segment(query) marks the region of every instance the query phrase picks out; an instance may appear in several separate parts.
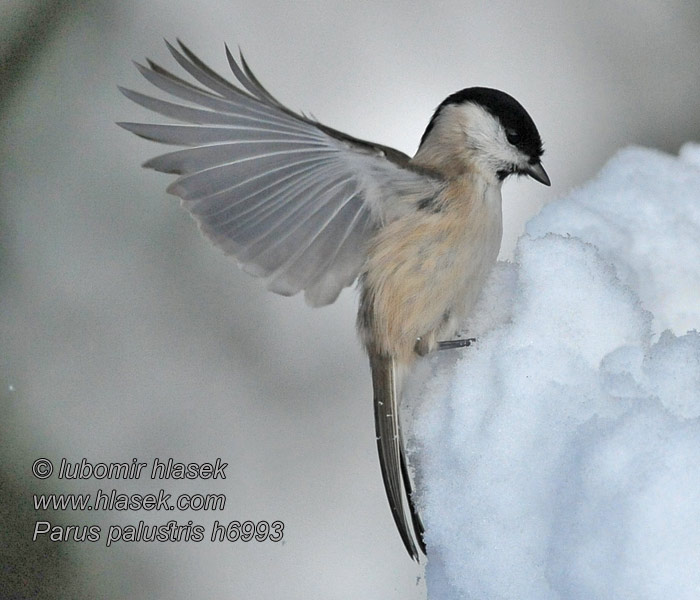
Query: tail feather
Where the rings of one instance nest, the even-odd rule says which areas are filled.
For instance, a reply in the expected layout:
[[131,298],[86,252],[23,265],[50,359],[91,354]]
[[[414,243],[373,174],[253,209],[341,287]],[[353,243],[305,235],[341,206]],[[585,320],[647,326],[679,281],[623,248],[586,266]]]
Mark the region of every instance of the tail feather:
[[424,527],[419,513],[415,505],[413,498],[413,490],[402,439],[401,441],[401,473],[404,485],[405,492],[408,502],[413,529],[418,546],[423,554],[427,554],[424,538]]
[[387,496],[394,520],[408,554],[415,560],[419,560],[418,548],[425,553],[425,547],[422,540],[423,526],[411,499],[412,489],[400,431],[398,407],[399,403],[394,358],[371,352],[370,357],[374,394],[375,423],[380,466]]

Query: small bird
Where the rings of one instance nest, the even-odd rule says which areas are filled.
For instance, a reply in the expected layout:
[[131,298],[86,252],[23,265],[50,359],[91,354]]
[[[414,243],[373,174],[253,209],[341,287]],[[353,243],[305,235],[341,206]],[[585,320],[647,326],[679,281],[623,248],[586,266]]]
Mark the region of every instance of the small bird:
[[127,130],[149,140],[186,147],[149,160],[142,166],[180,176],[168,188],[197,221],[203,234],[254,276],[266,278],[268,290],[290,296],[303,290],[307,303],[314,307],[332,303],[343,288],[359,281],[358,333],[369,355],[373,383],[375,424],[381,471],[392,514],[407,552],[416,561],[425,549],[422,524],[412,497],[413,490],[399,421],[401,380],[416,358],[438,349],[466,346],[471,340],[450,338],[473,307],[498,254],[502,236],[501,185],[510,174],[527,175],[548,186],[550,181],[541,163],[542,141],[532,118],[512,96],[494,89],[473,86],[450,95],[435,109],[413,158],[395,149],[358,139],[288,109],[261,85],[242,56],[237,62],[226,45],[225,52],[237,84],[220,77],[178,40],[179,48],[165,42],[174,58],[200,85],[185,81],[152,62],[136,66],[149,83],[185,103],[162,100],[120,87],[125,96],[146,108],[185,124],[118,123]]

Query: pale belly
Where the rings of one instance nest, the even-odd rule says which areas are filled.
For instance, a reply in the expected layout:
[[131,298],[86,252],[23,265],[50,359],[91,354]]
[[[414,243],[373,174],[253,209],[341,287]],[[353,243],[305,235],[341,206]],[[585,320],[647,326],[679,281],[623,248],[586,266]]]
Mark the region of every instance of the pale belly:
[[373,312],[372,330],[362,334],[370,336],[375,348],[405,361],[411,361],[417,338],[421,338],[425,350],[431,350],[437,340],[452,336],[456,325],[472,310],[499,252],[502,234],[500,189],[493,189],[479,205],[469,206],[455,202],[437,213],[412,215],[388,225],[377,238],[370,254],[364,285],[370,286]]

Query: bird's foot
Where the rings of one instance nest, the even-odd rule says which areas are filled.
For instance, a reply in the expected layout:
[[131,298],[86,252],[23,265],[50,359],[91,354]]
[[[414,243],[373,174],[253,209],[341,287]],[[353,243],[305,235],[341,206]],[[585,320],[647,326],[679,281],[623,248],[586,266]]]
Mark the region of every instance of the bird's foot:
[[463,339],[458,339],[443,341],[439,341],[437,344],[437,350],[445,350],[468,347],[473,343],[476,342],[476,338],[461,338]]

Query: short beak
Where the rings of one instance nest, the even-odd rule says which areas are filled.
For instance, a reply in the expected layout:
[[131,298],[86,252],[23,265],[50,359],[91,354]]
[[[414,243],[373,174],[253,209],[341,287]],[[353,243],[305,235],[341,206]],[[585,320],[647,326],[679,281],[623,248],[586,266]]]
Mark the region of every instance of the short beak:
[[549,187],[551,184],[550,180],[546,172],[539,161],[537,163],[528,165],[528,166],[524,171],[524,173],[530,176],[537,181]]

